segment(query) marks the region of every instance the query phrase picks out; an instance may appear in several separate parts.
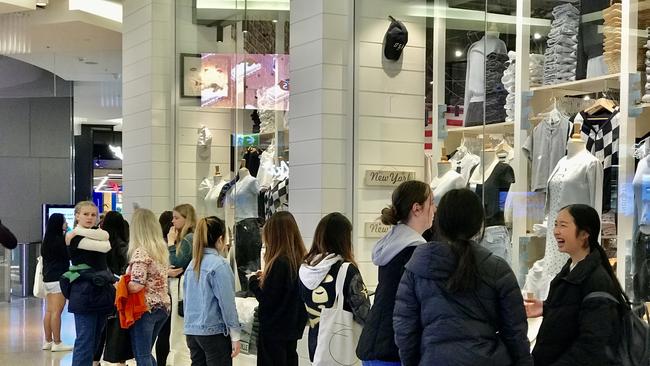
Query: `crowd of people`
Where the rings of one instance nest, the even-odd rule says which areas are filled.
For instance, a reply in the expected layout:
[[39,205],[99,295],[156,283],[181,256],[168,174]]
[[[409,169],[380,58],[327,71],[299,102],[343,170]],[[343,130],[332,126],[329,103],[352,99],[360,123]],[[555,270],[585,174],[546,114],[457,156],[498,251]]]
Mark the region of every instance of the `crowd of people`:
[[[354,255],[351,222],[339,212],[325,215],[317,225],[310,248],[306,247],[292,213],[276,212],[262,227],[264,269],[249,276],[248,288],[258,301],[257,365],[298,365],[297,343],[308,325],[308,356],[314,364],[328,365],[325,353],[337,354],[336,342],[324,338],[329,330],[325,310],[336,309],[347,312],[359,333],[345,341],[362,365],[617,365],[608,350],[619,340],[621,311],[628,301],[598,241],[601,220],[593,207],[571,204],[560,211],[553,231],[560,250],[572,257],[552,282],[547,300],[525,299],[509,264],[479,244],[484,224],[484,208],[477,194],[465,189],[451,190],[435,206],[430,185],[415,180],[402,183],[393,192],[390,205],[381,212],[381,221],[392,228],[374,246],[371,258],[378,269],[378,283],[372,304]],[[214,215],[198,219],[192,205],[182,204],[156,218],[151,210],[139,208],[134,212],[130,226],[118,212],[108,212],[98,226],[98,208],[90,201],[76,204],[74,228],[66,233],[68,222],[59,214],[50,216],[42,248],[47,309],[43,321],[45,337],[44,350],[61,351],[70,349],[60,339],[61,315],[67,298],[69,311],[74,314],[76,334],[72,366],[97,365],[101,357],[118,363],[134,357],[138,365],[230,365],[240,352],[241,327],[235,301],[235,275],[228,260],[229,244],[225,222]],[[121,329],[115,313],[115,283],[120,276],[128,276],[128,294],[142,294],[147,308],[128,329]],[[527,317],[544,317],[532,353],[527,335]],[[599,297],[585,298],[591,292],[607,292],[619,300],[618,304]]]

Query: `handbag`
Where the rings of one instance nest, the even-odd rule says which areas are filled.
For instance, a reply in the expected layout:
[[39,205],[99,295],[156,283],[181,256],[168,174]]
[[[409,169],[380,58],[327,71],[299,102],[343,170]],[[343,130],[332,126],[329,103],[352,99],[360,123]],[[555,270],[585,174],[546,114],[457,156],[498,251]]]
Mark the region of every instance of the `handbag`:
[[113,363],[120,363],[134,358],[130,334],[130,329],[121,329],[119,316],[115,313],[114,313],[108,317],[105,330],[106,332],[106,341],[102,360]]
[[181,284],[182,283],[184,279],[184,275],[181,275],[178,280],[178,292],[177,290],[178,296],[178,306],[177,310],[178,316],[183,317],[184,317],[184,295],[182,291],[183,287]]
[[318,366],[334,366],[345,365],[349,366],[361,364],[356,355],[356,349],[362,330],[362,326],[358,323],[354,321],[352,312],[344,310],[345,297],[343,291],[344,285],[349,263],[343,263],[338,272],[336,284],[336,295],[333,306],[329,308],[322,309],[321,312],[317,346],[315,352],[313,365]]
[[43,278],[43,259],[41,255],[37,259],[37,263],[35,273],[33,291],[33,295],[38,298],[45,298],[46,295]]

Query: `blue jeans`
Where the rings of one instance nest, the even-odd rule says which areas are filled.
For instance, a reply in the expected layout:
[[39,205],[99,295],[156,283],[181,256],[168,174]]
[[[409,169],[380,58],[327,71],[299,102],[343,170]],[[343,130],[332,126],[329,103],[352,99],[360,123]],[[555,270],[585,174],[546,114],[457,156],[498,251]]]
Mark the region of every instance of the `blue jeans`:
[[138,366],[156,366],[156,361],[152,353],[153,344],[166,320],[169,315],[165,309],[158,308],[150,312],[145,312],[132,326],[130,330],[131,341],[134,355]]
[[87,366],[92,365],[94,353],[99,345],[101,335],[106,323],[107,315],[103,313],[74,313],[76,336],[73,352],[72,366]]
[[365,366],[401,366],[401,362],[380,361],[375,360],[371,361],[362,361],[362,365]]

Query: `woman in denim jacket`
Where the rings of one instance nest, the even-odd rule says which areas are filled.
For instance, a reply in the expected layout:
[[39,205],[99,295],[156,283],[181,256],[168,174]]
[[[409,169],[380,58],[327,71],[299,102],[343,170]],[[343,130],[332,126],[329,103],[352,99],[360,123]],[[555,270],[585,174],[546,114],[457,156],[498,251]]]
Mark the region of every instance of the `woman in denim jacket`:
[[223,256],[227,251],[225,240],[225,223],[214,215],[202,219],[198,222],[194,236],[193,251],[193,258],[187,269],[184,281],[185,298],[193,300],[184,302],[184,331],[193,366],[224,365],[232,365],[232,359],[238,355],[240,350],[240,327],[235,302],[234,276],[228,263]]

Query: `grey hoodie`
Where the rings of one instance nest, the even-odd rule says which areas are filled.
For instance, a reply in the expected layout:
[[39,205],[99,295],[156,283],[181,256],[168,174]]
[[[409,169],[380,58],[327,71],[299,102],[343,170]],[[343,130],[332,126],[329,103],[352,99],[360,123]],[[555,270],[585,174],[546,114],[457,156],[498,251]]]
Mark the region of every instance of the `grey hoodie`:
[[322,283],[332,266],[336,263],[343,260],[340,255],[333,254],[329,254],[321,261],[317,265],[313,266],[305,264],[302,264],[299,270],[299,277],[304,286],[310,290],[314,290]]
[[376,243],[373,249],[372,258],[374,264],[378,266],[382,266],[386,265],[404,249],[410,246],[414,246],[427,242],[422,236],[410,227],[408,225],[400,223],[392,227],[388,233]]

